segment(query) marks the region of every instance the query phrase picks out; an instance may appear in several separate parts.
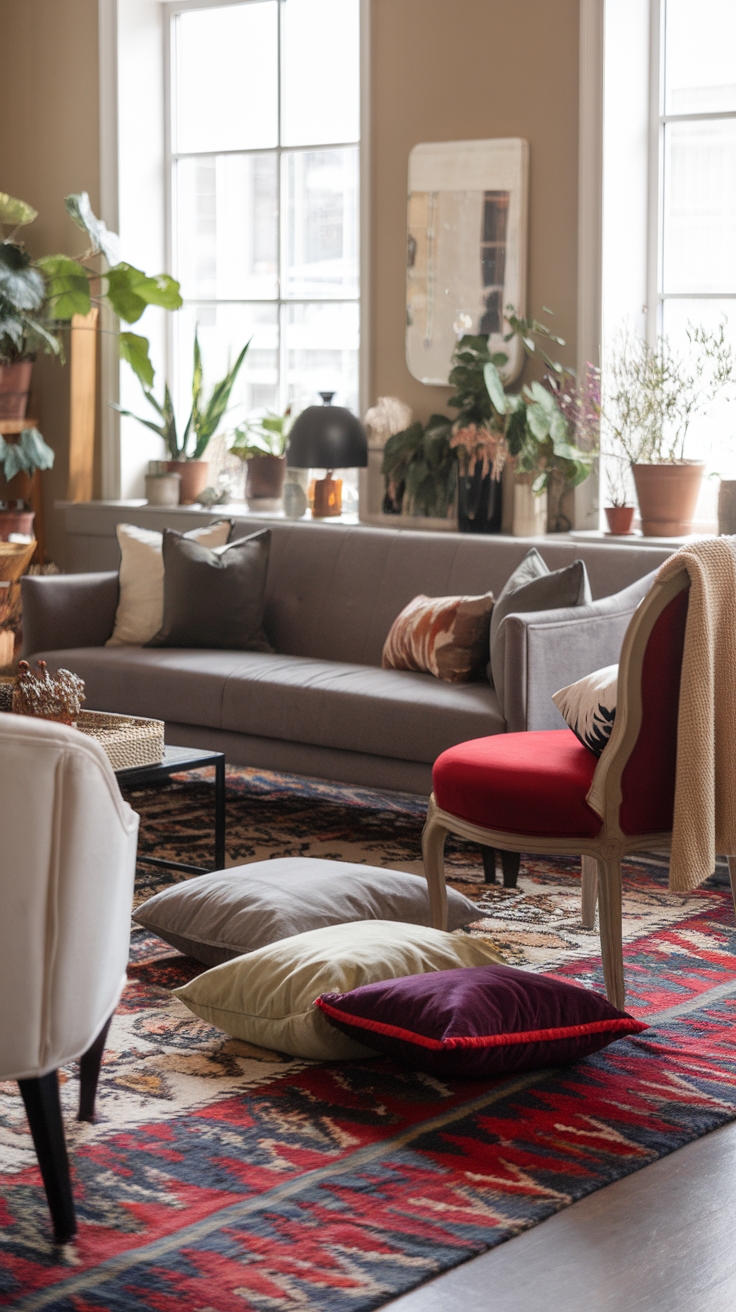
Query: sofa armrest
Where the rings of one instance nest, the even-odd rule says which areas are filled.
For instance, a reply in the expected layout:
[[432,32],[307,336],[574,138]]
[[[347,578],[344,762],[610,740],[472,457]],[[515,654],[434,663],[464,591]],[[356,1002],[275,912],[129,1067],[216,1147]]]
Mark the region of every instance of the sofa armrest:
[[22,580],[23,630],[23,656],[45,651],[100,646],[112,635],[119,593],[118,572],[101,573],[37,576],[24,576]]
[[505,633],[505,670],[503,711],[509,732],[563,728],[562,716],[551,699],[554,692],[598,669],[618,662],[623,639],[631,617],[639,603],[649,590],[656,576],[656,569],[619,593],[583,606],[506,616],[501,627]]

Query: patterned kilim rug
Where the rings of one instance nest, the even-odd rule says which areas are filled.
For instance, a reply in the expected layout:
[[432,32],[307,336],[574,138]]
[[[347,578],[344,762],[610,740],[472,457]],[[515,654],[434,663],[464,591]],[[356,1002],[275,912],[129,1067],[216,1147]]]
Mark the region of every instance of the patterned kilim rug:
[[[736,927],[728,888],[706,886],[685,899],[668,894],[664,862],[650,855],[625,869],[624,935],[629,1009],[651,1029],[572,1066],[491,1082],[444,1082],[378,1059],[322,1066],[247,1046],[196,1020],[168,991],[200,968],[138,929],[133,935],[130,982],[111,1029],[94,1126],[75,1123],[76,1069],[61,1072],[80,1229],[76,1244],[54,1251],[43,1192],[16,1085],[0,1085],[0,1305],[22,1309],[232,1312],[367,1312],[419,1283],[509,1238],[575,1201],[736,1117],[736,1058],[732,1038],[736,986]],[[416,871],[424,806],[418,799],[317,783],[252,771],[229,771],[228,864],[296,853],[354,860]],[[581,928],[578,862],[524,858],[518,891],[484,885],[479,851],[459,842],[447,845],[451,881],[492,914],[466,931],[492,938],[510,961],[565,976],[602,991],[597,935]],[[212,784],[190,778],[168,789],[129,795],[142,817],[141,850],[199,864],[212,862]],[[145,897],[173,877],[141,866],[138,895]]]

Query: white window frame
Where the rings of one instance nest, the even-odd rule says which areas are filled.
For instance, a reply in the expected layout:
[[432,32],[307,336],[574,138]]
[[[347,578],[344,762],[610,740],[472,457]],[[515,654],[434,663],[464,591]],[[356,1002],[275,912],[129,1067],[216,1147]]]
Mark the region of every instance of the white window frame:
[[[120,64],[131,42],[130,23],[121,42],[120,28],[131,12],[130,0],[98,0],[98,29],[100,133],[100,214],[110,228],[122,234],[124,246],[130,235],[121,229],[121,180],[125,183],[121,146],[121,122],[129,109],[121,90]],[[121,444],[121,419],[108,403],[121,399],[121,371],[116,338],[112,332],[101,334],[101,478],[103,499],[115,500],[123,496],[142,496],[147,454],[142,443],[139,450],[129,450],[136,429],[133,420],[122,421],[129,428]],[[370,144],[370,54],[371,0],[360,0],[360,142],[359,146],[360,300],[359,389],[361,414],[368,407],[372,386],[370,366]],[[161,158],[165,158],[167,112],[170,108],[169,89],[164,83],[167,48],[167,0],[136,0],[134,26],[143,16],[140,39],[161,50],[161,87],[146,84],[147,129]],[[165,260],[154,254],[142,257],[143,268],[168,268],[169,242],[170,175],[164,165],[161,170],[161,230],[152,233],[154,247],[164,251]],[[168,340],[159,343],[158,376],[171,382],[171,349],[172,325],[166,315],[165,335]],[[223,0],[200,0],[190,7],[209,7]]]
[[736,289],[716,292],[664,292],[663,287],[664,247],[665,128],[668,124],[680,122],[704,122],[736,118],[736,111],[699,112],[680,114],[666,114],[664,105],[666,48],[665,37],[666,0],[650,0],[650,120],[649,205],[650,225],[648,255],[648,306],[654,310],[647,315],[647,333],[650,344],[655,346],[657,336],[662,332],[664,302],[671,300],[733,300],[736,296]]
[[[220,150],[186,152],[173,149],[172,126],[176,90],[172,59],[174,23],[177,15],[188,11],[263,2],[260,0],[164,0],[162,7],[164,27],[164,126],[166,255],[167,269],[176,275],[174,242],[175,220],[173,189],[174,168],[178,159],[226,154],[275,154],[277,158],[278,250],[278,295],[273,298],[233,298],[234,303],[270,305],[276,308],[279,338],[277,409],[282,411],[287,404],[286,389],[287,384],[286,335],[283,329],[282,307],[303,304],[357,304],[359,316],[359,409],[362,414],[367,409],[369,390],[368,365],[368,314],[367,291],[369,285],[367,263],[369,207],[367,203],[368,181],[368,144],[369,0],[359,0],[360,22],[360,116],[358,141],[345,142],[333,141],[303,146],[284,146],[281,140],[282,88],[282,16],[285,0],[278,0],[278,140],[275,146],[261,149],[224,151]],[[286,297],[282,295],[281,275],[286,237],[286,218],[282,203],[282,155],[289,153],[336,149],[353,149],[357,146],[359,154],[359,198],[358,215],[359,283],[357,296]],[[168,323],[168,381],[173,390],[177,362],[174,357],[174,324]],[[219,304],[233,303],[226,298],[193,298]]]

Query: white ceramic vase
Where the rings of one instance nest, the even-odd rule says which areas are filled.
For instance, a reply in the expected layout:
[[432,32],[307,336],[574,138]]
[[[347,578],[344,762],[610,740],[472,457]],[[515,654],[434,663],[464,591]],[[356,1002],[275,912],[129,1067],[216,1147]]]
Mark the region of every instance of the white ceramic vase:
[[517,475],[514,484],[514,503],[512,535],[518,537],[528,537],[544,535],[547,529],[548,501],[546,488],[540,495],[535,495],[532,489],[533,475]]

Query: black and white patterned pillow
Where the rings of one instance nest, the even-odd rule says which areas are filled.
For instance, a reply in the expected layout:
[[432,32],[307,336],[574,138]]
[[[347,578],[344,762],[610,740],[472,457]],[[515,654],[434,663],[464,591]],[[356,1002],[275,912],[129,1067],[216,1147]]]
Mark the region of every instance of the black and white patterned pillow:
[[583,744],[597,756],[601,755],[610,737],[615,719],[617,699],[618,665],[611,665],[595,672],[553,694],[552,698],[566,722]]

